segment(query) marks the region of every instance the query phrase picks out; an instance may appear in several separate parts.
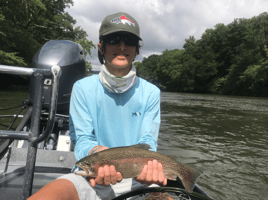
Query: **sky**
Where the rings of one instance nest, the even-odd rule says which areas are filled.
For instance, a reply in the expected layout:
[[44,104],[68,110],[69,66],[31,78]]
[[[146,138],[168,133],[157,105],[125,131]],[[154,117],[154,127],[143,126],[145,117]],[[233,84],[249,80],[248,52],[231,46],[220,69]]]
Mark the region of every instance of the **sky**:
[[[182,49],[186,39],[190,36],[194,36],[196,40],[200,39],[206,29],[214,28],[215,24],[222,23],[227,25],[233,22],[237,18],[251,18],[267,11],[268,5],[268,0],[73,0],[74,5],[65,10],[77,21],[76,26],[80,26],[88,33],[88,39],[92,41],[97,47],[99,34],[99,28],[103,19],[108,15],[120,12],[125,12],[132,16],[138,23],[140,27],[140,33],[143,43],[140,53],[134,61],[142,61],[144,57],[148,57],[153,54],[160,54],[165,50]],[[94,70],[100,70],[100,64],[97,55],[97,49],[92,49],[92,57],[85,58],[92,64]]]

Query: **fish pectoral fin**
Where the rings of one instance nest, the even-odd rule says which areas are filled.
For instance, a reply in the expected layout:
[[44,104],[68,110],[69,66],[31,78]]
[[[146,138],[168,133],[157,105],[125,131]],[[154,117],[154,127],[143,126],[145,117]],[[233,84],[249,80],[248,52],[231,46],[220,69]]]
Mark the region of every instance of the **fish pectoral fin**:
[[133,147],[147,150],[151,149],[151,146],[149,144],[143,143],[139,143],[141,144],[132,145],[129,147]]

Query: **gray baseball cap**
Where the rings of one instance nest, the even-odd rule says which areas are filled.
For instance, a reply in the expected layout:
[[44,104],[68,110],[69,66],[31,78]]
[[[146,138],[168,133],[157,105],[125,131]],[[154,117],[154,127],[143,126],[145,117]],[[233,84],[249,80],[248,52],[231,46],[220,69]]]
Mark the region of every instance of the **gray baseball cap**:
[[124,31],[122,32],[127,32],[131,33],[135,35],[141,40],[142,40],[140,37],[140,31],[139,26],[136,20],[128,14],[123,12],[120,12],[118,13],[106,16],[102,22],[102,23],[99,30],[99,37],[107,35],[112,33],[119,32]]

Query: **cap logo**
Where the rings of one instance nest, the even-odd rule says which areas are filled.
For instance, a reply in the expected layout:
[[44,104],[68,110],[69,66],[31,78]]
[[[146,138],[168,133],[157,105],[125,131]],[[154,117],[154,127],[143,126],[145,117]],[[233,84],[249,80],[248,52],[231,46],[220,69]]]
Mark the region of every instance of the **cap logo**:
[[135,26],[135,25],[134,21],[133,21],[129,19],[123,15],[122,16],[112,19],[111,22],[114,23],[119,24],[119,23],[131,25]]

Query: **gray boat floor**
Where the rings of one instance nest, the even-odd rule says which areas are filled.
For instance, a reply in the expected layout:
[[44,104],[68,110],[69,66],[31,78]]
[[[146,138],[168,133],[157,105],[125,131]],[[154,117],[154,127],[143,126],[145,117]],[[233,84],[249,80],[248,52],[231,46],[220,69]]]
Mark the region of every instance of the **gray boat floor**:
[[[10,157],[4,157],[0,162],[0,200],[15,200],[22,199],[23,191],[24,175],[26,163],[27,153],[27,149],[19,148],[12,148],[9,154]],[[65,174],[70,173],[75,161],[73,152],[68,152],[47,150],[38,149],[33,184],[32,191],[32,195],[41,188],[59,177]],[[7,162],[8,163],[8,167],[6,172],[4,172],[6,167]]]

